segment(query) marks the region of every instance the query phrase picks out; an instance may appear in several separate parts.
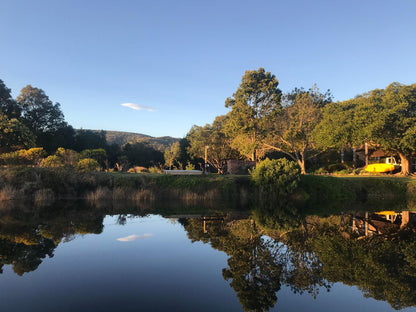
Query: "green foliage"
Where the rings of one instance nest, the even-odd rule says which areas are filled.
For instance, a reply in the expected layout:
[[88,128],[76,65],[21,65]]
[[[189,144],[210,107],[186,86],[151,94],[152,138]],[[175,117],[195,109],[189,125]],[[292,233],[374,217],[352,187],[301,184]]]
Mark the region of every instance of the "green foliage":
[[262,142],[267,133],[266,125],[277,116],[281,109],[281,91],[277,88],[278,84],[276,77],[269,72],[265,72],[264,68],[259,68],[258,70],[246,71],[238,88],[232,97],[226,99],[225,106],[231,108],[225,128],[225,132],[231,140],[231,146],[251,160],[256,161],[263,155],[262,151]]
[[162,171],[159,167],[153,166],[154,167],[150,167],[148,168],[149,172],[150,173],[154,174],[158,174],[162,173]]
[[15,118],[17,119],[20,117],[21,113],[21,109],[14,99],[12,98],[11,93],[11,89],[7,88],[3,81],[0,78],[0,115],[4,115],[8,117],[7,118],[11,119]]
[[193,163],[188,162],[185,169],[188,170],[195,170],[195,165],[191,164]]
[[283,110],[275,119],[270,122],[269,127],[268,136],[265,142],[265,146],[269,148],[283,153],[299,164],[302,174],[306,173],[306,160],[313,158],[316,151],[314,140],[311,135],[316,126],[319,122],[321,118],[321,109],[332,101],[329,90],[323,95],[315,85],[307,91],[300,89],[296,89],[289,93],[284,95],[283,100]]
[[0,113],[0,152],[7,152],[19,149],[31,147],[35,145],[35,137],[28,127],[16,119],[10,119],[5,115]]
[[1,154],[0,157],[4,164],[9,165],[32,165],[36,166],[39,165],[43,158],[47,155],[45,150],[42,148],[32,148],[28,150],[23,149],[14,152]]
[[138,133],[125,132],[119,131],[105,131],[106,138],[108,145],[114,144],[121,147],[128,143],[132,144],[137,143],[147,143],[156,150],[163,152],[165,149],[175,142],[180,140],[169,136],[157,137],[153,137],[146,135]]
[[22,108],[24,123],[37,134],[48,132],[54,132],[61,128],[66,126],[63,114],[60,108],[60,104],[58,103],[53,104],[52,102],[43,90],[28,85],[22,89],[20,94],[17,98],[18,103]]
[[80,130],[76,130],[75,135],[74,149],[79,152],[89,149],[99,149],[106,148],[107,144],[106,137],[106,131],[97,131],[81,129]]
[[65,166],[74,167],[75,167],[78,162],[80,158],[80,155],[75,151],[70,149],[66,149],[61,147],[56,150],[55,155],[61,158],[62,162]]
[[25,151],[24,156],[27,160],[29,164],[36,165],[37,165],[41,162],[43,158],[47,156],[47,155],[46,151],[42,148],[40,147],[36,147],[38,148],[32,148]]
[[19,152],[20,151],[17,151],[13,152],[0,154],[0,158],[3,164],[8,166],[17,165],[23,165],[24,163],[24,159]]
[[79,172],[86,172],[95,171],[99,171],[101,168],[100,164],[94,159],[88,158],[84,158],[86,159],[82,159],[77,163],[76,168],[76,170]]
[[123,156],[127,157],[127,161],[130,165],[135,166],[141,166],[146,167],[158,165],[163,162],[163,156],[161,152],[155,149],[147,143],[141,142],[131,144],[129,143],[124,146],[121,152]]
[[56,168],[61,167],[64,165],[61,158],[60,157],[55,155],[52,155],[42,160],[41,165],[41,167],[50,168]]
[[251,171],[251,175],[252,179],[262,194],[268,194],[287,195],[292,193],[297,188],[300,177],[300,170],[297,164],[284,158],[275,160],[271,160],[267,158],[258,164],[255,169]]
[[81,151],[80,155],[80,159],[90,158],[96,160],[102,167],[107,159],[107,156],[106,151],[102,148],[98,148],[100,149],[88,149]]
[[164,153],[165,166],[170,169],[175,168],[177,168],[182,169],[182,165],[179,161],[179,159],[181,155],[180,143],[178,142],[174,142],[170,147],[166,148],[165,152]]
[[380,148],[399,154],[401,159],[402,167],[402,174],[408,174],[410,171],[410,158],[416,151],[416,84],[410,85],[404,85],[397,83],[392,83],[384,89],[376,89],[350,100],[335,104],[329,105],[324,111],[322,121],[316,129],[314,133],[316,140],[321,146],[326,148],[331,147],[341,148],[347,146],[353,146],[362,144],[366,142]]
[[238,151],[232,148],[230,144],[230,141],[227,137],[225,131],[225,124],[228,122],[229,116],[218,116],[211,125],[207,125],[203,127],[193,126],[186,137],[189,143],[188,152],[192,157],[204,160],[206,150],[207,162],[221,174],[225,171],[227,160],[240,158]]

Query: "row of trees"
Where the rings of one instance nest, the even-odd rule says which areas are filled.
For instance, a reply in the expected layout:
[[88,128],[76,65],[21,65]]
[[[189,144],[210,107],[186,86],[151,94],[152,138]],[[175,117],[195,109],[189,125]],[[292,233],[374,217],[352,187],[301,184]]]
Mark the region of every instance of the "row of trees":
[[87,149],[105,148],[109,167],[127,168],[133,166],[176,168],[200,168],[206,160],[218,173],[224,173],[228,159],[245,159],[257,162],[267,156],[284,156],[298,163],[302,173],[306,173],[308,161],[315,159],[317,155],[330,150],[338,151],[359,146],[365,143],[400,156],[402,167],[402,174],[410,174],[412,159],[416,151],[416,84],[408,85],[393,83],[384,89],[376,89],[346,101],[333,103],[329,90],[323,93],[315,86],[307,90],[299,88],[284,94],[278,87],[278,80],[274,75],[261,68],[257,70],[246,71],[236,92],[226,100],[224,105],[231,110],[225,115],[219,116],[210,124],[192,127],[186,137],[174,143],[164,150],[159,150],[144,142],[131,143],[121,146],[107,144],[104,131],[75,130],[65,122],[59,103],[53,103],[42,90],[29,85],[23,88],[16,100],[12,98],[10,89],[0,80],[0,153],[8,152],[35,147],[42,147],[51,155],[60,147],[78,152]]
[[339,150],[356,147],[365,143],[400,156],[402,167],[402,174],[409,174],[411,170],[411,160],[416,150],[416,84],[408,85],[393,83],[384,89],[377,89],[343,102],[334,103],[329,90],[323,93],[315,86],[307,90],[299,87],[284,95],[278,87],[278,81],[274,75],[260,67],[258,70],[246,71],[238,88],[232,97],[226,99],[225,106],[230,108],[229,114],[217,117],[212,124],[202,127],[194,126],[187,135],[190,147],[187,149],[192,156],[204,157],[204,147],[209,145],[208,161],[222,173],[227,159],[243,158],[253,161],[258,161],[271,151],[275,151],[298,163],[302,173],[306,173],[306,163],[320,154],[331,149]]
[[[0,153],[3,164],[17,164],[40,165],[53,166],[57,167],[69,164],[61,157],[64,150],[66,160],[68,155],[77,161],[88,158],[97,160],[101,168],[117,167],[121,170],[125,170],[134,165],[147,166],[162,166],[164,162],[163,152],[156,149],[146,142],[130,143],[120,146],[116,144],[109,145],[106,140],[106,131],[76,130],[66,122],[59,103],[53,103],[42,89],[36,88],[29,85],[23,88],[15,100],[11,95],[11,91],[0,79]],[[100,150],[105,154],[98,157],[86,157],[85,153],[92,150]],[[28,160],[27,156],[36,152],[40,153],[37,161]]]

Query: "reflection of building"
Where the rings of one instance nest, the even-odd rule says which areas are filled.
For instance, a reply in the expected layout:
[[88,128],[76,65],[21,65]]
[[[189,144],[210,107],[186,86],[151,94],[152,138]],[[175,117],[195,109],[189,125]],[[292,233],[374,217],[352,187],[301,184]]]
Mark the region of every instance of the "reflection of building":
[[352,219],[352,231],[361,235],[368,236],[375,234],[393,234],[408,225],[415,219],[416,214],[409,211],[396,212],[394,211],[383,211],[379,212],[373,213],[371,214],[365,211],[365,215],[353,214]]

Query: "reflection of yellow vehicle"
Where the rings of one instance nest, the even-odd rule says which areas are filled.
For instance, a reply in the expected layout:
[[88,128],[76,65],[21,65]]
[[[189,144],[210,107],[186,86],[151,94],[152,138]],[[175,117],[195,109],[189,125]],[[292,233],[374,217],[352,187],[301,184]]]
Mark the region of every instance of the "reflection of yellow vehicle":
[[396,219],[399,214],[400,216],[400,213],[396,213],[395,211],[381,211],[374,214],[376,214],[383,217],[387,220],[393,223]]
[[364,170],[368,172],[380,173],[384,173],[391,172],[400,168],[400,165],[396,163],[396,161],[394,157],[386,157],[384,162],[370,164],[365,167]]

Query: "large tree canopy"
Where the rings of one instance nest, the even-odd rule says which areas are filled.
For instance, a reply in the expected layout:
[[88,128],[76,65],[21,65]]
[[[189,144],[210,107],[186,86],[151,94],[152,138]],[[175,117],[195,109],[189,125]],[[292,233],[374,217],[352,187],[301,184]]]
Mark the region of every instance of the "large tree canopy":
[[3,81],[1,79],[0,82],[0,114],[2,114],[6,115],[9,119],[14,118],[19,118],[21,114],[21,110],[19,106],[13,98],[12,99],[11,93],[11,89],[7,88]]
[[259,160],[262,155],[261,150],[263,149],[262,142],[267,133],[266,124],[278,114],[281,109],[281,92],[278,88],[278,81],[275,76],[261,68],[257,70],[246,71],[243,77],[240,85],[232,97],[228,98],[225,103],[225,107],[230,107],[229,118],[225,128],[227,134],[231,139],[231,145],[248,158],[253,161]]
[[305,161],[314,155],[315,147],[311,134],[314,129],[319,122],[321,117],[321,108],[331,102],[331,95],[329,90],[324,94],[320,92],[318,88],[315,86],[308,90],[296,89],[289,93],[283,96],[283,108],[282,112],[272,120],[268,126],[268,134],[267,139],[263,144],[268,148],[282,152],[298,163],[302,173],[306,173]]
[[23,119],[27,126],[33,130],[36,134],[50,132],[54,132],[67,125],[64,120],[64,116],[60,108],[60,104],[52,102],[42,89],[32,87],[31,85],[28,85],[22,89],[20,94],[17,98],[18,104],[22,107],[23,115]]
[[227,160],[239,158],[239,153],[230,146],[230,141],[227,137],[224,131],[224,124],[227,122],[228,116],[218,116],[211,125],[206,125],[203,127],[193,126],[187,135],[187,139],[189,143],[188,152],[191,156],[204,159],[205,155],[205,149],[207,149],[207,162],[221,174],[225,171]]
[[416,150],[416,84],[410,85],[404,85],[397,83],[392,83],[384,89],[376,89],[350,100],[328,106],[324,111],[323,117],[321,122],[315,131],[315,136],[322,146],[327,147],[342,147],[348,145],[354,146],[366,142],[398,154],[401,159],[402,168],[401,174],[410,174],[410,159]]
[[53,104],[52,102],[42,89],[32,87],[31,85],[28,85],[22,89],[20,94],[17,98],[18,103],[22,109],[22,121],[36,136],[36,144],[45,148],[49,153],[55,150],[59,147],[72,147],[73,142],[74,131],[64,120],[64,116],[60,108],[60,104],[58,103]]

